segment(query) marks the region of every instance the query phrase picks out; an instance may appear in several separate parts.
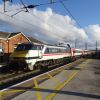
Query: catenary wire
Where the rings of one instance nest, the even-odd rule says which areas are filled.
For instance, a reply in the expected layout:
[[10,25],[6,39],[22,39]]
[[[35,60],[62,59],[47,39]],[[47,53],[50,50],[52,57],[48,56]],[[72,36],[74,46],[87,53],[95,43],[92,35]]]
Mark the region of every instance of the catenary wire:
[[66,12],[68,12],[70,15],[76,22],[80,28],[82,28],[80,24],[72,14],[70,11],[63,2],[64,1],[59,0],[59,1],[62,5]]
[[[59,3],[59,1],[56,1],[51,3],[50,2],[47,2],[47,3],[36,4],[36,5],[35,4],[29,5],[26,6],[23,1],[21,0],[22,2],[19,3],[19,4],[21,3],[22,5],[24,4],[24,7],[18,8],[17,9],[9,10],[5,12],[11,12],[11,11],[16,11],[17,10],[25,9],[31,6],[32,7],[35,8],[35,7],[39,7],[39,6],[51,5],[56,3]],[[62,1],[68,1],[68,0],[62,0]],[[23,2],[23,4],[22,3]]]

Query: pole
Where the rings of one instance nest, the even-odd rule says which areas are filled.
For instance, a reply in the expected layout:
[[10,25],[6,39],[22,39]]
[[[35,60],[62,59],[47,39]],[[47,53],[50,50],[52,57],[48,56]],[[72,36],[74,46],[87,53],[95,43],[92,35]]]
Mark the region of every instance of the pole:
[[6,3],[7,1],[11,1],[12,3],[12,0],[3,0],[4,4],[4,12],[6,12]]
[[97,40],[96,43],[96,52],[98,48],[97,47]]
[[77,40],[75,40],[75,49],[77,46]]
[[6,7],[5,9],[6,5],[5,7],[6,3],[6,0],[2,0],[4,1],[4,12],[6,12]]
[[85,50],[87,50],[87,42],[85,42]]

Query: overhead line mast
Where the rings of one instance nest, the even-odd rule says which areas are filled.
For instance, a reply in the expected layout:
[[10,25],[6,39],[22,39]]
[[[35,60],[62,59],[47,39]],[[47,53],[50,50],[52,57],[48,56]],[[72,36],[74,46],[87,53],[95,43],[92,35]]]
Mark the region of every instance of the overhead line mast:
[[12,2],[12,0],[3,0],[4,4],[4,12],[6,12],[6,2],[8,1]]
[[5,7],[7,6],[5,6],[6,0],[3,0],[4,4],[4,12],[6,12],[5,8],[6,9]]

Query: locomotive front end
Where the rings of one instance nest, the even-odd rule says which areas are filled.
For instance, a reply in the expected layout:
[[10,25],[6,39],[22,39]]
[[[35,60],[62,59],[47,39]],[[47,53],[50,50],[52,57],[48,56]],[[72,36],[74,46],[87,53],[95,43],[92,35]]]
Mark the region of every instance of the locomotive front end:
[[14,69],[27,70],[33,70],[34,69],[34,65],[39,57],[40,51],[39,49],[38,51],[38,46],[34,45],[31,43],[22,43],[24,44],[19,44],[15,51],[11,54],[10,59],[10,65],[13,66]]
[[27,64],[26,59],[28,52],[26,51],[15,51],[15,52],[11,54],[10,59],[9,65],[13,68],[11,69],[18,70],[16,69],[23,70],[26,68],[27,68]]

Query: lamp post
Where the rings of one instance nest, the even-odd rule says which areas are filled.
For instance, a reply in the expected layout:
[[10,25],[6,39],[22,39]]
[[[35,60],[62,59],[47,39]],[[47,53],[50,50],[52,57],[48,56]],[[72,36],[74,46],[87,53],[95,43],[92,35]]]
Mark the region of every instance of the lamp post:
[[75,39],[75,49],[77,46],[77,39]]
[[85,42],[85,50],[87,50],[87,42]]
[[96,52],[98,48],[97,49],[98,44],[96,40]]

